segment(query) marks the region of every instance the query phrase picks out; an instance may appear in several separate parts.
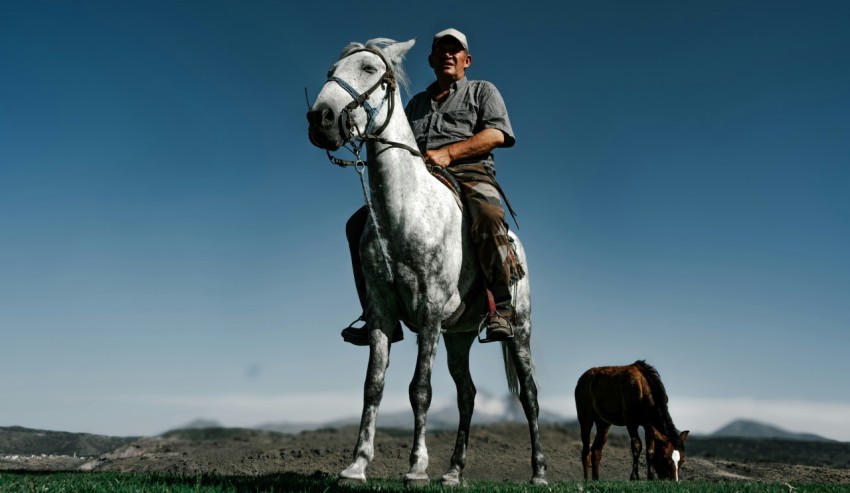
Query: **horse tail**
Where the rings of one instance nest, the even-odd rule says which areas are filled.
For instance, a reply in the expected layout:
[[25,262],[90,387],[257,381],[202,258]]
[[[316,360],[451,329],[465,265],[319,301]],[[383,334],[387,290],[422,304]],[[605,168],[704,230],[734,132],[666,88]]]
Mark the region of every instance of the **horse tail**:
[[682,449],[682,444],[679,438],[679,432],[675,426],[669,413],[668,402],[668,398],[665,387],[657,370],[643,360],[638,360],[634,364],[641,372],[648,381],[657,413],[657,417],[659,429],[671,442],[678,449]]
[[519,377],[507,343],[503,342],[501,345],[508,387],[511,394],[515,396],[518,396],[520,392]]

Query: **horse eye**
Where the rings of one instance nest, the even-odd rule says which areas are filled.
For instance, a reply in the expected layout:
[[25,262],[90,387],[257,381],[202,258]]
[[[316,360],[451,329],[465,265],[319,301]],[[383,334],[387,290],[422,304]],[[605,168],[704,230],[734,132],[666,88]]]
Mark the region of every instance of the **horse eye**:
[[371,65],[364,65],[363,68],[364,71],[370,74],[374,74],[377,73],[378,69],[375,66]]

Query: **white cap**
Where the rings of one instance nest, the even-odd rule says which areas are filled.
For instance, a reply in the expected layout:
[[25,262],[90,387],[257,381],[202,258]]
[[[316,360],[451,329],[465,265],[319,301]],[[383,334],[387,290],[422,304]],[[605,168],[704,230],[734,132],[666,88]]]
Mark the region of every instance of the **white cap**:
[[466,36],[461,32],[453,28],[449,28],[439,32],[433,36],[432,49],[438,42],[442,38],[446,36],[450,36],[458,40],[466,51],[469,51]]

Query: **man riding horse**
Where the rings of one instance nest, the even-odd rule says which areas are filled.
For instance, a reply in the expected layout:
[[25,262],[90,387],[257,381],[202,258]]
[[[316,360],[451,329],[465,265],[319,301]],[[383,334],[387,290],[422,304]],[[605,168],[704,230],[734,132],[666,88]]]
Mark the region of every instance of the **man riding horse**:
[[[485,342],[502,341],[513,338],[513,302],[510,288],[512,280],[523,275],[514,260],[500,195],[502,191],[495,179],[495,166],[492,151],[498,147],[512,147],[515,140],[504,102],[497,88],[491,82],[466,79],[465,72],[472,62],[466,36],[456,29],[445,29],[434,36],[428,61],[437,80],[412,98],[404,110],[413,130],[417,144],[427,165],[443,167],[459,182],[466,208],[470,215],[471,235],[484,277],[490,308],[487,315]],[[346,226],[346,234],[349,244],[356,287],[362,308],[366,311],[366,286],[360,259],[360,241],[370,211],[364,206],[352,215]],[[342,331],[343,340],[356,345],[368,345],[370,341],[366,324],[358,328],[353,323]],[[402,330],[399,324],[393,334],[392,343],[403,339]],[[364,319],[362,315],[355,323]]]

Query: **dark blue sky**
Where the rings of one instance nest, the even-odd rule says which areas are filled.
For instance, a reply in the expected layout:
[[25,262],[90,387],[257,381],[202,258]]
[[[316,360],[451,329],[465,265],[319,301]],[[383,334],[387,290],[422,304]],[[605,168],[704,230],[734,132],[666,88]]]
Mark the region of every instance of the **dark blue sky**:
[[[535,317],[534,342],[543,406],[570,416],[573,383],[587,367],[646,359],[659,369],[671,395],[672,414],[681,428],[709,432],[735,417],[766,418],[786,427],[850,440],[845,414],[850,407],[847,349],[850,221],[850,90],[850,5],[840,1],[776,2],[510,2],[409,13],[380,2],[302,4],[296,14],[286,2],[117,2],[85,1],[0,2],[0,332],[1,424],[113,434],[155,433],[202,415],[235,425],[356,415],[367,352],[343,344],[337,333],[358,314],[343,231],[346,217],[363,202],[355,172],[336,168],[306,140],[305,91],[313,98],[345,43],[379,37],[418,39],[405,64],[417,92],[434,80],[425,60],[433,33],[450,26],[466,32],[474,60],[467,76],[494,81],[506,100],[518,145],[496,152],[498,175],[519,215],[520,233],[529,253]],[[404,409],[415,342],[410,335],[395,351],[385,405]],[[472,369],[479,388],[499,396],[505,392],[498,351],[476,346]],[[435,402],[452,402],[453,387],[440,359],[435,374]],[[809,405],[821,411],[813,425],[801,420]]]

